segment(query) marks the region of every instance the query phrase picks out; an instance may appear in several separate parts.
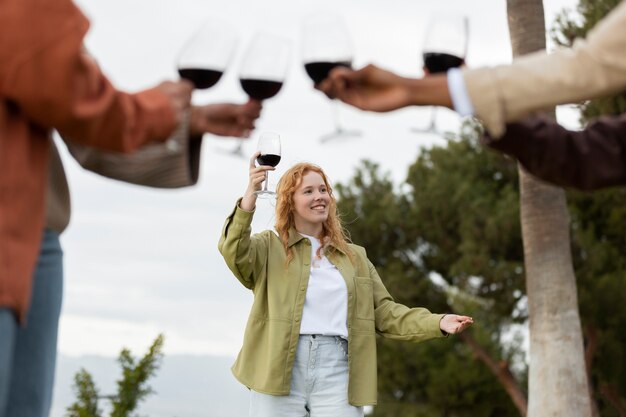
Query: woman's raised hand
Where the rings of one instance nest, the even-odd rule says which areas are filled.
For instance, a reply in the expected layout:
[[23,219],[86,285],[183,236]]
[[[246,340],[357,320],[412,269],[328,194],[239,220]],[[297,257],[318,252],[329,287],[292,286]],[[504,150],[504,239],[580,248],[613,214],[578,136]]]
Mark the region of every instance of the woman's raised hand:
[[266,179],[266,172],[275,170],[275,167],[264,165],[256,166],[255,162],[262,152],[257,151],[251,157],[249,165],[249,182],[240,204],[240,208],[246,211],[253,211],[255,207],[257,196],[255,192],[262,188],[261,184]]

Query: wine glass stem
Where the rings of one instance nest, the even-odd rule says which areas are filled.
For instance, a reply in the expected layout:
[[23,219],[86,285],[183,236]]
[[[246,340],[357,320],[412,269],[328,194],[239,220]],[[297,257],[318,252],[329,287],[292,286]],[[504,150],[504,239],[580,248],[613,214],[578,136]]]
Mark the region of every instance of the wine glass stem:
[[432,107],[431,112],[431,117],[430,124],[428,129],[432,131],[435,131],[436,129],[436,119],[437,107]]
[[339,110],[339,105],[336,100],[333,99],[332,102],[332,109],[331,109],[336,132],[340,134],[343,130],[340,119]]
[[268,191],[268,182],[269,172],[267,171],[265,171],[265,179],[263,191],[266,192]]

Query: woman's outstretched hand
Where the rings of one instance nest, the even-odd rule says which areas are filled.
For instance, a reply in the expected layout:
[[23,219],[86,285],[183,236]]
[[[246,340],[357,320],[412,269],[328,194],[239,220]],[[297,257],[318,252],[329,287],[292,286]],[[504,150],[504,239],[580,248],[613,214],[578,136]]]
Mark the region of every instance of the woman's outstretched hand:
[[455,334],[459,333],[463,331],[473,323],[473,319],[468,316],[463,316],[452,314],[446,314],[440,321],[440,329],[445,332],[449,334]]
[[249,182],[240,204],[240,208],[246,211],[254,211],[257,197],[255,192],[261,189],[261,185],[266,177],[266,172],[275,170],[275,168],[271,166],[263,165],[256,167],[255,160],[262,154],[257,150],[251,157],[249,165]]

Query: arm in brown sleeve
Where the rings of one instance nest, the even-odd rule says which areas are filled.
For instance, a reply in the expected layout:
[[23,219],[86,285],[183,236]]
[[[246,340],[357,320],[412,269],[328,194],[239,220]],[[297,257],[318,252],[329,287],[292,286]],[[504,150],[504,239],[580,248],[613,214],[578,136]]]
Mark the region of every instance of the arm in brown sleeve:
[[117,152],[103,151],[67,140],[65,142],[71,155],[83,168],[109,178],[134,184],[158,188],[180,188],[196,184],[198,180],[202,137],[190,137],[186,118],[166,142],[147,144],[130,154],[125,154]]
[[157,89],[150,89],[134,95],[117,91],[100,71],[95,62],[84,54],[82,43],[88,27],[88,21],[70,0],[6,0],[0,6],[0,40],[0,70],[0,89],[2,98],[10,102],[35,125],[48,129],[55,128],[64,136],[94,147],[124,152],[132,150],[151,140],[165,140],[172,132],[176,125],[175,116],[169,99]]
[[528,172],[539,178],[556,185],[586,190],[591,190],[618,185],[626,185],[626,114],[619,117],[609,117],[601,118],[589,125],[583,131],[571,131],[564,128],[554,121],[545,116],[532,116],[518,123],[508,124],[504,136],[497,140],[485,135],[483,143],[492,148],[516,158]]

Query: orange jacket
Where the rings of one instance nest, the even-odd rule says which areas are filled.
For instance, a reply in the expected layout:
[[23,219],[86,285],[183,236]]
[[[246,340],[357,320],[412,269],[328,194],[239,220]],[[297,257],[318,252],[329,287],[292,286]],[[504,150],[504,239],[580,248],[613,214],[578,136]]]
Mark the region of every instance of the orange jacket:
[[64,137],[98,148],[128,152],[149,141],[166,139],[175,128],[176,120],[169,99],[155,88],[136,94],[118,92],[82,50],[83,38],[89,27],[88,21],[71,0],[0,0],[0,306],[12,308],[23,324],[30,299],[32,276],[37,258],[44,225],[45,197],[51,131],[56,128]]

